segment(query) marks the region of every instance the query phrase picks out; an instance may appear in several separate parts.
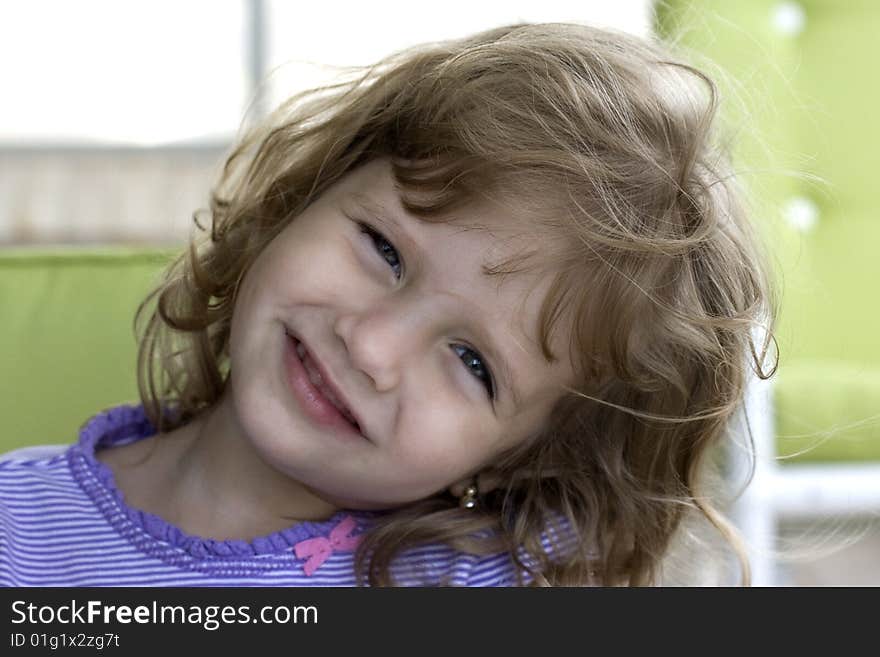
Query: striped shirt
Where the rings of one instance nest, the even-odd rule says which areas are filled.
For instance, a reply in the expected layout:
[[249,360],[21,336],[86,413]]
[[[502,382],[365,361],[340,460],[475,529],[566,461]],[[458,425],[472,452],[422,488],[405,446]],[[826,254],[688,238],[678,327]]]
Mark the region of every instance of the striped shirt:
[[[376,512],[341,511],[326,521],[300,523],[282,531],[248,541],[207,539],[191,535],[152,514],[127,506],[109,468],[95,458],[96,449],[133,442],[155,433],[140,407],[120,406],[95,416],[82,428],[77,444],[28,448],[0,456],[0,586],[355,586],[353,550],[334,537],[334,529],[354,526],[351,537],[365,532]],[[508,554],[477,556],[459,552],[445,545],[426,545],[405,551],[392,563],[391,574],[399,585],[507,586],[515,584],[514,568]],[[322,555],[297,553],[310,542]]]

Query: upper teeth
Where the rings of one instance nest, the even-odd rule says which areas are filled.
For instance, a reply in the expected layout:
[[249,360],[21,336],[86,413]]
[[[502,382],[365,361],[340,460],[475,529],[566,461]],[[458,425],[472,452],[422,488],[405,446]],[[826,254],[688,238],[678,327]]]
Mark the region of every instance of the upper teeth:
[[311,359],[305,360],[306,350],[301,342],[297,342],[296,350],[298,355],[303,363],[310,381],[351,423],[356,424],[356,422],[351,414],[337,398],[329,388],[324,385],[323,379],[320,373],[312,364]]

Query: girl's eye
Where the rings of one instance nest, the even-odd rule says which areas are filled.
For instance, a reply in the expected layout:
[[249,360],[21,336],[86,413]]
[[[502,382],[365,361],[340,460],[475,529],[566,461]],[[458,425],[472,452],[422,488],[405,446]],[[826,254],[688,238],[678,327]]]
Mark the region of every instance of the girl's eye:
[[396,249],[384,236],[367,225],[362,223],[360,226],[361,231],[365,234],[372,240],[376,250],[379,254],[390,266],[396,278],[400,279],[403,266]]
[[[490,399],[494,399],[495,391],[491,374],[482,356],[473,350],[462,345],[452,345],[454,349],[470,372],[481,381],[486,389]],[[396,278],[400,278],[402,274],[403,264],[395,247],[380,233],[365,223],[360,223],[360,230],[371,239],[377,252],[390,266]]]
[[486,389],[490,399],[494,399],[495,392],[491,374],[482,356],[473,350],[462,345],[452,345],[453,348],[460,357],[463,356],[462,361],[472,374],[482,382]]

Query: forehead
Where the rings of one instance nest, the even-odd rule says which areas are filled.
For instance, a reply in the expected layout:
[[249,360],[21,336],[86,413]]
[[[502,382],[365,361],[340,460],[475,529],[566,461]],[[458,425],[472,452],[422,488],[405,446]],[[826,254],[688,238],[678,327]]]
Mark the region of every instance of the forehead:
[[353,172],[343,187],[343,201],[358,205],[392,230],[405,260],[416,258],[417,262],[406,262],[419,270],[419,291],[427,297],[444,299],[458,316],[468,318],[482,329],[501,353],[519,397],[516,401],[520,406],[547,397],[556,397],[561,385],[572,383],[567,332],[564,321],[551,337],[551,347],[558,360],[551,364],[545,359],[539,340],[542,307],[554,278],[551,254],[554,236],[505,203],[487,200],[469,203],[439,221],[421,219],[407,212],[401,203],[401,191],[394,180],[388,161],[376,160]]

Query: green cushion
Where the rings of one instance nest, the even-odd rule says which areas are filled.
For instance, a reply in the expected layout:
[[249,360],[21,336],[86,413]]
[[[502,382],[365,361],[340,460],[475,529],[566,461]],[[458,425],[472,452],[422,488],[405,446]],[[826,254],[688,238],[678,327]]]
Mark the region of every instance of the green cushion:
[[137,400],[136,367],[136,344],[133,331],[133,317],[138,304],[157,281],[159,272],[172,256],[168,251],[119,249],[43,250],[0,250],[0,373],[0,417],[4,418],[0,439],[0,452],[24,445],[71,442],[76,438],[78,427],[94,412],[121,402]]
[[792,461],[809,462],[880,460],[880,374],[879,369],[862,367],[839,361],[803,361],[787,367],[782,371],[774,392],[777,432],[777,451],[782,464]]
[[[777,334],[780,350],[780,366],[775,391],[777,445],[782,456],[803,452],[796,460],[880,460],[880,312],[875,284],[880,278],[880,223],[876,219],[876,162],[880,144],[880,124],[869,111],[880,104],[880,85],[874,84],[877,37],[880,33],[880,3],[873,0],[801,0],[795,3],[764,0],[665,0],[657,3],[658,30],[690,50],[698,66],[704,56],[719,66],[723,120],[735,144],[735,164],[754,201],[754,218],[771,248],[781,290],[781,309]],[[792,220],[791,207],[809,207],[815,221],[811,230],[800,230]]]

